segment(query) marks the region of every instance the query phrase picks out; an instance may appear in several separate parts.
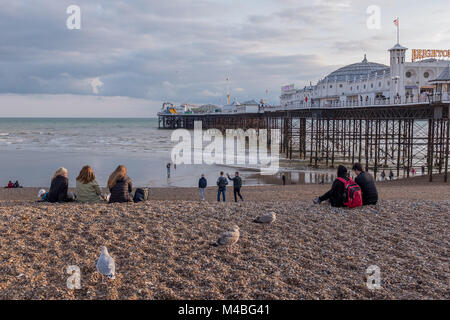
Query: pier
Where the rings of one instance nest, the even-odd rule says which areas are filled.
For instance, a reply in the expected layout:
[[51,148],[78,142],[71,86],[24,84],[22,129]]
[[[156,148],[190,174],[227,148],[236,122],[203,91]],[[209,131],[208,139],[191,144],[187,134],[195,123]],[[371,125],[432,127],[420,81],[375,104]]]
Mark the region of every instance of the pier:
[[402,175],[410,177],[413,167],[419,174],[424,166],[431,182],[434,174],[443,173],[445,182],[448,182],[449,143],[450,137],[450,102],[437,100],[425,103],[347,107],[316,108],[285,110],[279,108],[257,113],[222,113],[179,115],[159,113],[159,129],[193,129],[195,121],[201,121],[204,129],[218,129],[224,131],[228,129],[250,129],[263,130],[280,129],[281,133],[280,153],[288,159],[297,159],[306,161],[313,167],[321,166],[332,167],[339,163],[351,163],[360,162],[377,176],[384,170],[393,170],[397,177]]

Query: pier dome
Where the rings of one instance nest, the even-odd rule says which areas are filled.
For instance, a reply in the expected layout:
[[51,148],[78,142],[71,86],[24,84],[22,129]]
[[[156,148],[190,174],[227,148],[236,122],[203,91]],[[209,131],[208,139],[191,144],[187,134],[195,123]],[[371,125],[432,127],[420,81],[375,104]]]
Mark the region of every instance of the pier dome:
[[348,65],[337,70],[328,75],[324,80],[328,80],[329,82],[336,81],[341,81],[352,80],[356,77],[358,80],[361,76],[367,79],[367,75],[372,76],[376,74],[383,74],[383,72],[390,73],[390,67],[385,65],[371,62],[368,61],[365,54],[363,62]]

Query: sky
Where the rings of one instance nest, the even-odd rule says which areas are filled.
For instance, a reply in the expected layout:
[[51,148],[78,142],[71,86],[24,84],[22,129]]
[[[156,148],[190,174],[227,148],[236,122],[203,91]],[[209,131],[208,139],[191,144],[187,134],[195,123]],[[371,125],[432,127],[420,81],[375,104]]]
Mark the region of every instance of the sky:
[[[396,31],[393,21],[398,15],[400,19],[400,43],[409,48],[450,49],[450,25],[448,18],[450,7],[448,0],[308,0],[135,0],[131,1],[95,0],[0,0],[0,117],[154,117],[164,102],[201,104],[210,103],[221,105],[226,101],[227,78],[230,78],[231,97],[239,101],[266,99],[271,104],[278,104],[282,86],[293,83],[298,87],[314,83],[339,67],[361,61],[366,53],[369,61],[388,64],[389,58],[387,50],[396,43]],[[70,15],[66,12],[69,5],[78,5],[81,11],[81,29],[68,29],[66,23]],[[380,7],[380,29],[367,28],[368,7],[374,5]]]

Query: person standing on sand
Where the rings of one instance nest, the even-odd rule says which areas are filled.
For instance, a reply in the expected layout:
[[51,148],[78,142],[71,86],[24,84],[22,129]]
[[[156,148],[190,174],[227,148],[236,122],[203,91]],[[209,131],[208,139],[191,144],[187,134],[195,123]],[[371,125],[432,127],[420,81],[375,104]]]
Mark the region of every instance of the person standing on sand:
[[394,177],[394,174],[391,168],[389,175],[389,180],[390,178],[391,182]]
[[199,180],[199,184],[198,182],[200,192],[201,200],[204,201],[205,201],[205,190],[207,186],[207,181],[204,175],[205,174],[202,174],[200,179]]
[[127,170],[125,166],[119,165],[116,169],[110,176],[108,180],[108,187],[111,194],[109,199],[109,203],[118,203],[133,202],[133,199],[131,195],[132,189],[132,183],[131,179],[127,175]]
[[90,166],[86,165],[81,170],[76,180],[76,192],[78,202],[87,203],[100,203],[105,201],[105,197],[103,197],[100,187],[96,179],[94,172]]
[[357,184],[361,187],[363,205],[376,205],[378,201],[378,194],[377,190],[373,176],[366,172],[364,172],[360,163],[355,163],[352,169],[357,176],[355,179],[356,184]]
[[[324,195],[313,200],[314,204],[319,204],[324,201],[329,200],[332,207],[344,207],[344,201],[345,187],[344,183],[339,180],[340,179],[335,179],[332,185],[331,190],[324,194]],[[349,179],[346,167],[339,165],[337,172],[337,177],[349,181]]]
[[171,163],[168,163],[166,167],[167,169],[167,178],[170,178],[170,175]]
[[242,186],[242,180],[240,176],[239,177],[239,172],[235,172],[235,177],[233,178],[232,179],[228,173],[227,175],[228,179],[232,181],[233,181],[233,186],[234,196],[235,202],[238,202],[237,197],[238,196],[240,197],[241,201],[244,201],[240,191]]
[[63,168],[59,168],[54,174],[51,181],[51,185],[48,194],[47,198],[49,202],[54,203],[70,202],[74,200],[74,199],[68,196],[68,173],[67,169]]
[[382,181],[384,181],[386,176],[386,174],[384,170],[383,170],[381,174]]
[[222,193],[223,201],[224,202],[226,202],[226,186],[228,185],[228,181],[224,176],[224,172],[221,172],[219,177],[217,181],[218,191],[217,197],[217,201],[220,202],[220,196]]
[[282,176],[282,184],[285,185],[286,185],[286,177],[284,173]]

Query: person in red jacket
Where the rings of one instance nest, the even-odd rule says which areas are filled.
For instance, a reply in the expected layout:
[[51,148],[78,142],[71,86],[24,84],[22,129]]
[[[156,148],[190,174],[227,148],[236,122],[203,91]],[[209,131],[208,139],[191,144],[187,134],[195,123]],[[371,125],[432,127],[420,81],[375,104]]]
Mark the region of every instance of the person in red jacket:
[[14,183],[13,185],[12,181],[9,181],[7,188],[14,188]]

